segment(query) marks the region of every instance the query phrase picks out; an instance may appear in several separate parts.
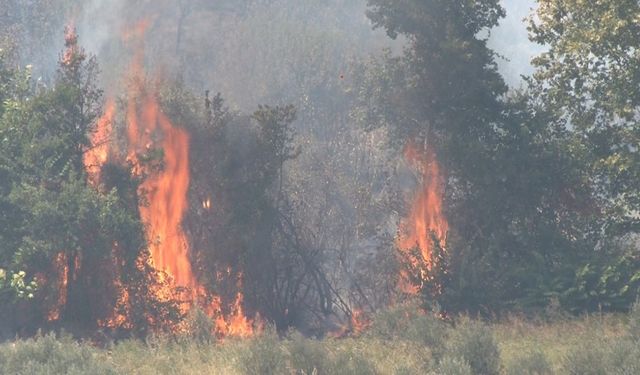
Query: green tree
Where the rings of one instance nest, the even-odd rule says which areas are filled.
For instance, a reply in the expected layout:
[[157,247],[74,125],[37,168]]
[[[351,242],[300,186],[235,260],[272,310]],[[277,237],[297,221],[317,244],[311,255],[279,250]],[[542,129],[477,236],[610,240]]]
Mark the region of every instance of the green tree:
[[386,126],[394,133],[390,143],[397,149],[410,140],[434,150],[444,170],[446,181],[445,213],[449,221],[450,232],[443,262],[450,268],[444,280],[435,280],[446,283],[440,301],[446,309],[490,312],[508,308],[540,307],[545,305],[558,280],[574,262],[580,247],[585,220],[578,210],[589,202],[589,191],[580,162],[566,149],[567,133],[553,125],[554,114],[530,99],[528,92],[509,94],[495,63],[496,54],[487,47],[486,36],[505,13],[496,0],[442,1],[436,0],[399,2],[380,0],[371,0],[369,15],[376,26],[385,28],[391,37],[403,34],[410,44],[402,57],[387,56],[371,65],[371,70],[361,80],[359,105],[354,113],[367,127]]
[[530,20],[530,34],[533,41],[547,46],[547,51],[533,60],[536,71],[528,81],[534,98],[551,116],[549,125],[567,134],[565,149],[575,160],[580,160],[586,182],[592,191],[590,204],[580,208],[589,211],[593,220],[583,233],[590,241],[571,274],[574,278],[564,285],[561,301],[573,310],[618,309],[628,308],[638,294],[637,277],[637,233],[639,229],[640,191],[640,158],[637,147],[640,137],[640,68],[637,63],[640,56],[640,4],[636,1],[602,1],[595,3],[576,1],[541,0],[535,17]]
[[[0,110],[0,172],[2,176],[0,198],[2,226],[0,230],[0,267],[36,274],[39,288],[31,305],[3,303],[3,311],[14,326],[35,329],[47,320],[56,320],[75,328],[92,328],[101,320],[108,319],[123,291],[115,285],[132,286],[143,271],[136,262],[144,248],[143,229],[137,213],[137,202],[130,199],[137,186],[126,170],[124,179],[119,168],[107,168],[103,187],[89,185],[82,158],[91,145],[89,139],[101,109],[101,92],[95,85],[97,66],[93,58],[88,58],[77,42],[75,33],[68,31],[65,50],[61,56],[59,72],[53,88],[32,90],[28,75],[8,68],[2,60],[0,72],[5,89]],[[132,303],[142,297],[132,288],[129,293]],[[149,304],[138,303],[143,310]]]
[[566,129],[572,133],[573,141],[570,145],[572,152],[586,158],[590,168],[591,180],[596,190],[595,194],[608,219],[604,229],[608,235],[619,235],[638,230],[638,213],[640,209],[640,157],[636,147],[640,139],[640,77],[640,68],[637,63],[640,56],[640,4],[636,1],[602,1],[594,4],[577,1],[542,0],[536,14],[537,18],[529,23],[532,41],[549,46],[547,51],[533,60],[536,71],[530,82],[540,101],[556,114],[555,125]]

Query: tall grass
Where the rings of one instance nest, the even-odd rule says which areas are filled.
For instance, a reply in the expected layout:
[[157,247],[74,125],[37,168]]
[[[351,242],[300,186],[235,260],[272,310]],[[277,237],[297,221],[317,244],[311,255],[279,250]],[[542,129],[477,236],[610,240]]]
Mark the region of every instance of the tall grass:
[[490,324],[465,317],[455,318],[453,323],[446,323],[431,315],[422,313],[414,306],[400,306],[379,313],[368,331],[357,337],[312,339],[293,331],[281,336],[270,328],[254,338],[217,340],[207,334],[210,322],[201,314],[193,314],[190,331],[181,337],[151,337],[146,340],[125,340],[100,349],[87,342],[79,342],[67,336],[47,335],[0,344],[0,374],[7,374],[297,374],[301,375],[342,374],[354,375],[385,374],[473,375],[512,374],[538,375],[555,374],[640,374],[640,308],[636,308],[627,316],[600,315],[550,322],[511,318],[497,324]]

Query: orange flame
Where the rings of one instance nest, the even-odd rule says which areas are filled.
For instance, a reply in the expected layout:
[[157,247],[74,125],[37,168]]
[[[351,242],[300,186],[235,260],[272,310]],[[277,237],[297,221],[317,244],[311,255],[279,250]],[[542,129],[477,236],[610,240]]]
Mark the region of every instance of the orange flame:
[[[197,302],[211,301],[205,310],[215,323],[215,333],[221,336],[234,336],[247,337],[254,333],[254,320],[248,319],[243,311],[242,274],[238,279],[235,302],[228,308],[229,314],[225,316],[221,297],[208,292],[198,281],[193,272],[189,255],[188,239],[181,226],[183,218],[188,209],[188,192],[190,179],[189,164],[189,134],[183,129],[175,126],[162,111],[156,93],[145,90],[143,61],[144,54],[143,37],[150,23],[143,20],[122,35],[123,41],[134,47],[135,53],[128,72],[132,82],[126,107],[126,132],[128,143],[127,161],[131,163],[133,175],[145,177],[138,193],[143,197],[138,208],[144,225],[151,256],[149,261],[139,258],[137,267],[143,269],[143,264],[152,264],[153,268],[164,273],[157,274],[161,284],[155,286],[151,292],[155,298],[166,300],[174,295],[174,286],[187,288],[190,292],[189,299],[182,307],[184,313]],[[91,148],[86,151],[83,162],[91,184],[98,185],[101,170],[111,154],[109,141],[113,132],[113,125],[117,109],[114,99],[109,99],[106,103],[104,113],[96,123],[96,129],[91,138]],[[117,275],[113,281],[118,293],[115,309],[106,319],[99,320],[98,324],[103,327],[130,327],[129,313],[131,309],[128,292]],[[66,282],[69,276],[63,252],[56,260],[56,266],[63,271],[61,293],[58,303],[50,313],[50,320],[58,319],[61,308],[66,302]],[[74,47],[78,37],[70,30],[67,39]],[[211,210],[211,199],[207,198],[202,204],[204,209]],[[114,243],[113,258],[118,259],[118,244]],[[155,162],[157,157],[162,162],[160,168]],[[229,267],[227,276],[232,275]]]
[[57,321],[60,317],[61,312],[67,300],[67,291],[69,275],[69,269],[67,260],[67,256],[65,252],[59,252],[54,261],[54,265],[59,272],[58,279],[58,298],[55,305],[49,310],[47,318],[49,322]]
[[175,127],[161,111],[154,95],[142,99],[142,108],[129,108],[128,131],[130,152],[128,158],[140,167],[139,157],[149,151],[154,144],[152,137],[157,132],[162,138],[160,146],[164,153],[162,170],[158,173],[153,173],[146,179],[141,188],[145,193],[149,203],[139,206],[142,219],[148,227],[147,234],[153,261],[156,268],[165,272],[173,277],[176,285],[190,288],[195,291],[196,283],[189,258],[187,238],[181,227],[183,217],[188,207],[187,196],[189,184],[189,135],[182,129]]
[[100,171],[108,159],[110,151],[110,142],[113,130],[113,123],[116,112],[116,105],[114,99],[108,99],[105,105],[104,114],[96,121],[96,128],[91,139],[91,148],[86,151],[84,155],[84,165],[89,177],[89,181],[95,185],[98,183]]
[[[242,308],[243,296],[239,291],[227,319],[223,313],[221,298],[207,293],[205,288],[199,283],[193,272],[189,255],[189,246],[188,239],[181,226],[183,218],[188,209],[188,193],[190,177],[189,164],[189,135],[184,129],[174,126],[166,115],[162,112],[155,93],[146,93],[139,81],[144,76],[142,39],[149,23],[143,21],[123,37],[128,42],[137,42],[136,52],[130,70],[131,77],[138,80],[137,87],[130,93],[126,111],[129,148],[127,159],[133,164],[133,173],[146,176],[140,189],[147,202],[139,207],[141,217],[146,226],[146,233],[149,244],[153,266],[170,276],[174,285],[188,288],[191,292],[191,303],[189,308],[199,299],[212,301],[206,310],[215,321],[216,332],[222,336],[250,336],[253,332],[253,321],[246,317]],[[156,148],[162,150],[162,167],[159,172],[154,170],[149,163],[144,163]],[[209,198],[203,202],[203,208],[211,209],[211,202]],[[241,290],[241,276],[238,282],[238,290]]]
[[[400,224],[400,235],[398,239],[398,248],[411,259],[408,254],[412,250],[418,247],[422,258],[421,264],[415,264],[416,260],[412,260],[413,266],[419,268],[423,274],[423,278],[433,266],[433,242],[431,233],[435,234],[440,246],[444,247],[449,226],[443,212],[444,181],[434,153],[430,150],[419,150],[413,143],[409,143],[405,150],[405,159],[418,170],[422,179],[422,188],[418,191],[411,208],[410,215]],[[414,294],[418,293],[418,288],[407,283],[406,275],[402,275],[401,288],[409,293]]]
[[350,314],[348,322],[340,326],[340,328],[336,331],[329,333],[329,337],[339,338],[343,338],[349,336],[357,336],[364,332],[371,326],[372,322],[370,318],[363,310],[359,309],[354,309]]
[[78,36],[74,25],[71,21],[65,28],[65,49],[62,56],[61,61],[62,66],[70,66],[74,64],[77,57],[81,56],[81,50],[78,45]]
[[[226,322],[226,327],[218,327],[220,332],[226,332],[226,335],[238,337],[250,337],[253,333],[253,321],[247,318],[243,310],[243,301],[244,297],[242,293],[238,291],[233,307],[232,305],[231,313]],[[242,290],[242,274],[239,274],[237,286],[238,290]]]

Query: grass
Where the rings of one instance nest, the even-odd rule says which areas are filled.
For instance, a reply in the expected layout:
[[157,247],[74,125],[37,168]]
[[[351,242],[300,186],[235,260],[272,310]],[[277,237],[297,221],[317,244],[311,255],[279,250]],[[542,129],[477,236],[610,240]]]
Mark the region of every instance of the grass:
[[431,317],[419,314],[412,307],[398,307],[379,314],[368,331],[357,337],[339,339],[329,338],[318,340],[304,337],[294,331],[282,337],[270,330],[252,339],[227,339],[222,342],[210,342],[193,335],[121,341],[106,348],[97,348],[88,343],[77,342],[67,336],[57,337],[51,334],[0,345],[0,372],[4,374],[265,374],[363,374],[497,375],[526,374],[640,374],[640,332],[635,327],[640,326],[640,310],[636,310],[628,316],[614,315],[600,315],[546,322],[513,317],[499,323],[489,324],[464,317],[458,318],[453,326]]
[[548,373],[570,373],[568,360],[578,351],[585,353],[595,348],[601,348],[620,343],[627,343],[631,345],[627,338],[628,328],[628,320],[626,316],[618,315],[591,315],[575,319],[563,319],[552,322],[532,321],[519,318],[511,318],[492,327],[500,349],[502,363],[507,367],[512,367],[519,363],[530,361],[532,357],[536,357],[547,362]]

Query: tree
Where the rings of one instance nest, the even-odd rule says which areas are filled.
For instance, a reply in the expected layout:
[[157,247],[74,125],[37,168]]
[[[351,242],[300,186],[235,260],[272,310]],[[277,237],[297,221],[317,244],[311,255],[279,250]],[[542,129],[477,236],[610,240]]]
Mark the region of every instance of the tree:
[[609,218],[604,228],[607,235],[619,235],[638,230],[637,212],[640,208],[640,191],[637,187],[640,180],[640,157],[636,149],[640,135],[640,89],[639,84],[640,68],[637,63],[640,53],[640,26],[638,22],[640,6],[637,1],[602,1],[596,5],[575,1],[541,0],[536,19],[530,21],[531,40],[548,46],[548,50],[532,61],[537,70],[530,81],[538,100],[555,113],[555,126],[567,129],[572,133],[573,141],[570,146],[573,153],[586,158],[591,171],[591,181],[597,190],[595,195],[606,211],[605,215]]
[[581,241],[587,219],[590,194],[582,165],[565,147],[568,137],[567,133],[553,125],[554,114],[529,98],[528,92],[509,94],[495,63],[495,53],[487,47],[486,36],[504,14],[497,1],[409,1],[400,3],[382,0],[370,0],[369,16],[377,27],[384,27],[392,38],[402,33],[408,40],[409,46],[402,57],[387,56],[381,61],[375,61],[361,82],[361,101],[355,113],[368,129],[387,125],[394,134],[390,144],[397,149],[412,141],[434,150],[446,174],[445,213],[449,221],[450,231],[442,262],[449,268],[447,273],[440,272],[444,289],[439,301],[446,309],[496,312],[503,309],[541,307],[546,304],[558,281],[575,260],[579,247],[591,245]]
[[[112,166],[105,175],[105,185],[97,188],[89,183],[83,163],[84,153],[91,147],[89,139],[101,109],[101,92],[95,85],[97,66],[92,58],[88,58],[78,44],[74,33],[67,31],[65,52],[61,55],[59,72],[53,88],[33,90],[28,77],[1,64],[0,74],[7,90],[3,90],[4,100],[0,106],[0,172],[3,177],[0,190],[1,219],[4,224],[0,229],[0,267],[15,270],[24,269],[27,273],[36,275],[39,288],[30,305],[9,303],[3,305],[3,314],[7,312],[7,321],[15,330],[21,327],[33,330],[44,325],[62,321],[72,329],[95,328],[97,323],[110,318],[125,287],[133,304],[143,298],[135,289],[135,280],[150,271],[139,267],[138,258],[145,252],[143,230],[137,211],[137,202],[130,199],[135,193],[137,185],[131,181],[130,172]],[[145,309],[150,303],[137,303],[136,308]],[[143,280],[147,288],[153,287],[153,283]]]
[[533,60],[536,71],[528,81],[533,99],[550,114],[549,125],[567,134],[565,148],[574,160],[580,161],[585,183],[591,189],[591,203],[581,208],[590,210],[592,220],[582,233],[589,241],[568,280],[564,285],[561,301],[574,311],[581,309],[624,309],[630,307],[638,293],[637,278],[637,234],[639,229],[640,189],[640,157],[637,146],[640,136],[640,69],[638,65],[640,41],[640,4],[636,1],[602,1],[595,3],[572,1],[542,0],[529,28],[531,40],[547,46],[548,50]]

